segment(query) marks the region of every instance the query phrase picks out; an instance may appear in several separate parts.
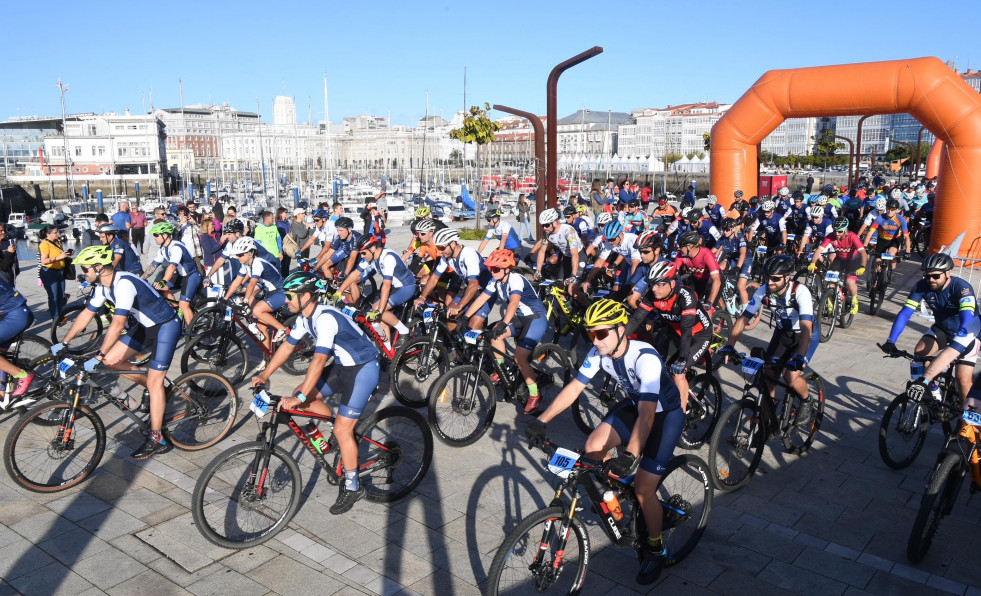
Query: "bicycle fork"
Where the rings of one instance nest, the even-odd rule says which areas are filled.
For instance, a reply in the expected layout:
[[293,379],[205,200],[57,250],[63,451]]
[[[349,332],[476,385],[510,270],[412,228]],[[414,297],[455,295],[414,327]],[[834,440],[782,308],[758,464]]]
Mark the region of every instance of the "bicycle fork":
[[[568,516],[563,520],[559,518],[547,520],[543,532],[536,555],[530,567],[536,575],[536,583],[540,589],[553,585],[558,578],[562,565],[566,547],[571,531],[573,520],[581,497],[578,490],[574,494],[568,510]],[[542,567],[550,547],[552,537],[558,538],[552,562],[547,569]],[[561,504],[562,488],[559,488],[551,504]],[[588,551],[584,555],[584,559],[588,565]]]

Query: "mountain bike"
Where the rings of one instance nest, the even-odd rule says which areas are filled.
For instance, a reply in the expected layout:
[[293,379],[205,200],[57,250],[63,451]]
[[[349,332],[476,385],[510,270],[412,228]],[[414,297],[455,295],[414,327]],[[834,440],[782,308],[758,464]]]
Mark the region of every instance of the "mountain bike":
[[912,250],[916,251],[921,258],[925,258],[929,251],[929,245],[931,237],[932,227],[932,220],[926,215],[915,215],[910,218],[910,227],[909,231]]
[[[3,456],[7,472],[18,485],[35,492],[55,492],[71,488],[86,479],[96,469],[104,454],[107,437],[105,426],[99,414],[85,403],[105,399],[134,423],[143,436],[149,435],[148,408],[131,408],[127,400],[117,398],[96,382],[69,357],[58,362],[58,375],[51,390],[66,400],[39,403],[16,421],[5,442]],[[180,376],[167,387],[167,403],[164,415],[163,431],[167,440],[179,449],[193,451],[204,449],[221,441],[232,429],[238,410],[238,399],[234,388],[222,377],[213,373],[197,372]],[[122,374],[102,369],[98,374]]]
[[[880,456],[885,464],[894,469],[902,469],[913,463],[923,448],[928,430],[932,424],[941,423],[945,437],[950,437],[953,432],[952,422],[959,415],[962,408],[957,384],[953,376],[953,367],[949,367],[934,379],[940,390],[942,399],[938,401],[930,394],[926,394],[920,385],[907,383],[907,389],[896,396],[886,409],[880,424],[878,443]],[[885,358],[905,358],[915,362],[929,363],[935,356],[920,356],[901,350],[891,354],[885,354]]]
[[43,338],[35,335],[22,332],[11,341],[11,345],[5,350],[0,352],[6,359],[16,366],[31,372],[35,372],[35,379],[32,383],[28,392],[20,396],[13,396],[18,379],[0,370],[0,412],[15,412],[19,415],[23,415],[28,408],[48,393],[46,379],[51,373],[44,370],[35,371],[35,369],[45,369],[45,357],[50,356],[51,344]]
[[[201,473],[192,494],[191,508],[196,527],[208,541],[225,548],[239,549],[252,547],[273,538],[289,524],[298,509],[303,487],[300,468],[294,456],[276,442],[281,426],[286,425],[306,448],[323,471],[329,484],[337,486],[343,477],[340,449],[332,432],[334,416],[319,415],[305,410],[277,410],[281,396],[270,395],[264,390],[257,390],[250,406],[260,429],[255,441],[234,446],[219,454]],[[423,417],[409,408],[396,406],[383,409],[359,421],[355,429],[355,439],[358,445],[359,481],[366,489],[366,499],[375,502],[392,502],[407,496],[423,480],[431,463],[433,448],[432,436]],[[323,438],[316,445],[298,423],[297,417],[328,423]]]
[[873,267],[874,273],[869,291],[869,314],[874,315],[878,312],[884,300],[885,293],[888,286],[892,281],[893,275],[893,271],[891,264],[897,257],[888,253],[881,253],[874,261]]
[[[721,289],[715,305],[717,309],[725,311],[730,317],[730,323],[733,318],[741,316],[744,308],[740,301],[738,289],[732,278],[734,275],[738,275],[738,270],[730,269],[723,276]],[[746,322],[746,330],[754,328],[761,318],[762,308],[761,311],[754,317]],[[747,285],[747,293],[751,298],[759,288],[759,283],[752,282]],[[720,324],[719,334],[721,337],[723,329]],[[728,338],[728,333],[726,333],[723,341]]]
[[[460,447],[474,443],[487,431],[493,421],[497,404],[497,387],[503,390],[505,402],[527,404],[528,388],[513,357],[496,349],[483,331],[471,330],[464,333],[464,341],[475,348],[474,360],[470,363],[451,368],[435,382],[430,393],[428,408],[428,420],[438,439],[447,445]],[[542,343],[533,350],[529,358],[544,405],[550,402],[572,380],[571,364],[564,350],[556,344]]]
[[[633,489],[633,476],[622,481],[610,479],[603,471],[603,462],[586,458],[578,452],[562,448],[547,440],[539,446],[549,457],[547,469],[558,477],[560,483],[549,506],[529,514],[506,537],[496,553],[488,574],[487,593],[491,595],[550,592],[578,595],[583,588],[590,559],[591,543],[583,516],[588,501],[590,510],[599,517],[599,525],[616,548],[634,548],[639,559],[647,539],[647,528]],[[678,564],[692,552],[705,530],[711,511],[714,494],[707,466],[700,458],[690,453],[671,458],[656,492],[664,514],[662,536],[668,551],[667,567]]]
[[817,313],[820,320],[820,342],[824,343],[830,340],[837,325],[844,329],[849,327],[854,319],[843,280],[840,280],[841,271],[830,270],[825,273],[824,279],[825,289],[817,304]]
[[[786,452],[799,455],[808,450],[819,430],[824,414],[824,382],[815,372],[803,373],[808,387],[808,399],[802,401],[801,396],[780,377],[785,362],[776,361],[764,362],[762,348],[755,348],[748,359],[741,354],[733,358],[734,364],[740,365],[745,382],[742,399],[728,407],[717,422],[710,441],[708,463],[716,488],[728,492],[736,490],[746,485],[760,464],[764,444],[777,435],[781,436]],[[776,401],[770,397],[766,384],[767,379],[785,392],[778,412]]]
[[970,489],[971,495],[981,490],[981,460],[979,460],[979,444],[981,429],[981,416],[972,408],[960,413],[961,427],[959,434],[949,437],[944,449],[940,454],[930,476],[908,539],[907,550],[907,558],[915,563],[923,559],[932,543],[944,517],[951,512],[965,477],[970,475]]

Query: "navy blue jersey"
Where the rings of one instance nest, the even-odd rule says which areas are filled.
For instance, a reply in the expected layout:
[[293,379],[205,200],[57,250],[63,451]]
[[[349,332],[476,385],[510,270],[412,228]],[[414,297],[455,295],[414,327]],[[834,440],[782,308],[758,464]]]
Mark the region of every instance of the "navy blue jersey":
[[27,305],[26,299],[22,294],[1,278],[0,279],[0,314],[9,312],[16,308]]

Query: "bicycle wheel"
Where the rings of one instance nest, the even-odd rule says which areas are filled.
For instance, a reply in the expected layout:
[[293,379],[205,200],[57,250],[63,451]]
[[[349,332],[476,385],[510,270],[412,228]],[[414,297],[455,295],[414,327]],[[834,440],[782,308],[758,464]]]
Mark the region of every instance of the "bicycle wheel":
[[837,306],[836,302],[838,293],[836,286],[830,286],[822,293],[816,308],[820,321],[820,343],[824,343],[830,340],[837,324],[836,310]]
[[585,434],[590,434],[616,404],[626,398],[626,394],[612,376],[604,371],[599,371],[585,388],[577,399],[573,412],[573,418],[578,428]]
[[659,501],[661,502],[664,519],[662,535],[669,554],[666,566],[677,564],[690,554],[703,534],[711,512],[714,494],[708,466],[702,459],[692,454],[683,454],[674,457],[670,460],[657,491]]
[[207,540],[223,548],[238,549],[251,547],[269,540],[286,527],[296,512],[301,495],[301,473],[297,464],[288,453],[278,446],[273,446],[266,461],[266,444],[258,441],[235,446],[218,455],[202,472],[192,494],[191,509],[196,527]]
[[180,361],[182,373],[197,372],[210,372],[222,375],[233,385],[239,385],[245,378],[246,373],[249,369],[249,360],[248,351],[240,338],[232,334],[215,331],[210,331],[195,337],[185,345]]
[[886,286],[886,271],[884,267],[878,273],[872,286],[869,291],[869,315],[875,315],[881,307],[884,297]]
[[431,427],[442,443],[456,447],[461,447],[474,443],[486,432],[493,420],[496,409],[497,396],[495,387],[487,374],[480,371],[473,364],[452,368],[435,382],[428,405],[428,419]]
[[945,458],[939,463],[927,489],[922,498],[921,503],[912,528],[907,547],[907,558],[914,563],[921,561],[930,547],[944,516],[949,513],[958,494],[965,472],[965,462],[962,453],[948,452]]
[[495,555],[488,573],[487,594],[492,596],[501,594],[512,595],[537,594],[547,591],[557,594],[578,594],[582,588],[586,573],[589,553],[589,541],[587,531],[578,515],[569,520],[565,507],[553,506],[534,512],[521,521],[505,538]]
[[209,447],[221,441],[230,431],[235,421],[239,404],[236,391],[228,381],[220,375],[209,372],[192,372],[180,376],[170,385],[167,396],[167,404],[164,415],[164,427],[174,445],[180,449],[194,451]]
[[702,446],[711,435],[719,416],[722,405],[722,391],[721,386],[717,379],[710,373],[702,373],[689,380],[689,394],[685,416],[685,425],[679,440],[679,446],[686,449],[696,449]]
[[[33,492],[55,492],[71,488],[86,479],[94,470],[101,460],[106,447],[106,430],[99,416],[86,406],[80,405],[75,409],[75,420],[66,426],[71,406],[65,403],[43,403],[33,408],[17,420],[5,442],[3,458],[8,474],[19,485]],[[50,423],[53,418],[60,422],[55,426]]]
[[730,492],[739,489],[747,484],[760,463],[765,442],[765,430],[756,401],[750,398],[744,398],[726,409],[713,431],[710,443],[708,464],[715,487],[723,491]]
[[18,355],[16,361],[18,366],[27,367],[34,361],[45,356],[50,356],[51,342],[44,338],[33,334],[24,334],[21,338],[19,346],[17,350]]
[[[366,499],[377,502],[392,502],[402,498],[415,489],[424,478],[430,466],[433,453],[432,433],[424,417],[415,410],[395,405],[377,412],[367,419],[360,421],[356,430],[356,438],[359,447],[360,481],[366,489]],[[334,468],[338,469],[340,455],[338,449],[335,455]]]
[[[66,351],[71,354],[85,354],[98,348],[103,335],[103,323],[101,309],[74,339],[66,345]],[[86,304],[69,307],[62,311],[58,320],[52,322],[50,337],[52,343],[64,343],[63,339],[81,312],[86,309]]]
[[732,318],[725,309],[716,309],[710,318],[713,337],[711,343],[720,345],[727,340],[731,332],[733,325]]
[[187,331],[188,336],[197,336],[211,331],[226,330],[226,323],[224,320],[226,309],[224,306],[211,305],[207,307],[196,311],[190,327]]
[[899,394],[886,409],[880,425],[878,444],[880,456],[886,465],[894,469],[902,469],[910,465],[917,457],[923,447],[930,422],[929,409],[917,402],[912,402],[905,392]]
[[[849,328],[854,319],[854,314],[851,309],[851,300],[844,288],[840,288],[838,300],[840,304],[839,322],[839,326],[843,329]],[[855,298],[857,301],[857,294]]]
[[811,373],[805,377],[808,387],[808,400],[803,405],[799,403],[799,398],[794,397],[792,416],[792,423],[783,437],[783,442],[787,452],[800,455],[809,450],[819,430],[823,420],[825,405],[823,380],[815,373]]
[[450,355],[446,347],[438,342],[433,342],[431,337],[421,337],[409,341],[402,345],[396,353],[393,361],[391,386],[393,394],[400,403],[411,408],[421,408],[427,405],[429,392],[435,381],[446,373],[450,365]]
[[[556,344],[547,343],[537,345],[529,358],[539,390],[542,406],[547,406],[571,380],[572,375],[570,360],[565,350]],[[518,382],[521,395],[527,400],[527,385],[519,377]]]
[[[292,353],[289,357],[283,364],[281,368],[289,374],[296,376],[305,375],[311,364],[313,357],[315,348],[315,344],[309,336],[305,336],[296,345]],[[290,329],[294,327],[296,319],[296,314],[284,320],[283,324]]]
[[920,227],[912,241],[913,248],[921,258],[925,258],[927,255],[929,250],[930,234],[931,228]]

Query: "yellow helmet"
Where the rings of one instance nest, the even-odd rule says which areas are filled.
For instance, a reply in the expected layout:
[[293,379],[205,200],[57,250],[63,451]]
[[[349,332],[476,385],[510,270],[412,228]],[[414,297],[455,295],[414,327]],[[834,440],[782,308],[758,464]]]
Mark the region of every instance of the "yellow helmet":
[[84,248],[72,261],[73,264],[82,266],[95,265],[108,265],[112,263],[113,259],[113,253],[111,248],[106,245],[94,245]]
[[610,299],[601,299],[590,306],[585,313],[584,324],[587,328],[602,326],[613,326],[619,324],[626,324],[628,320],[627,312],[622,304]]

